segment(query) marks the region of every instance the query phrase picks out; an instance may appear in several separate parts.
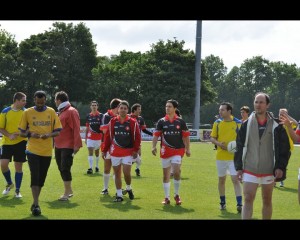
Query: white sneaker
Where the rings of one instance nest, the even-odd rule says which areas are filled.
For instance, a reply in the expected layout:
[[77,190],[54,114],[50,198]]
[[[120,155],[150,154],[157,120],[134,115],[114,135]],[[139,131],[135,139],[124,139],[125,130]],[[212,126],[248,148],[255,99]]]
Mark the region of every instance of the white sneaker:
[[14,184],[12,183],[13,184],[8,185],[10,184],[6,185],[6,189],[4,189],[2,193],[3,195],[7,195],[10,191],[10,190],[14,188]]
[[20,192],[16,192],[15,194],[15,198],[22,198],[22,196]]

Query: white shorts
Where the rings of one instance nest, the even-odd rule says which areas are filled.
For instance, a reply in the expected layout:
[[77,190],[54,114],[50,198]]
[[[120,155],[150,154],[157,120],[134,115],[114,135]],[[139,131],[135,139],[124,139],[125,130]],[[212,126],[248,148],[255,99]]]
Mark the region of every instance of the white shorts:
[[87,139],[87,147],[90,148],[94,148],[94,150],[96,150],[100,149],[101,141],[102,140],[95,140]]
[[233,160],[217,160],[216,163],[219,177],[223,177],[229,174],[233,176],[237,175],[237,173],[235,169]]
[[117,157],[111,156],[112,167],[113,166],[119,166],[121,164],[132,165],[132,163],[133,157],[131,156]]
[[274,176],[271,176],[259,177],[246,173],[244,173],[243,176],[243,182],[248,182],[260,184],[273,184],[274,182]]
[[141,164],[141,158],[139,154],[138,153],[137,158],[133,158],[133,160],[131,161],[138,163],[136,164]]
[[164,158],[166,159],[161,158],[162,168],[167,168],[171,166],[171,164],[181,164],[182,162],[182,157],[180,155],[176,155],[168,158]]

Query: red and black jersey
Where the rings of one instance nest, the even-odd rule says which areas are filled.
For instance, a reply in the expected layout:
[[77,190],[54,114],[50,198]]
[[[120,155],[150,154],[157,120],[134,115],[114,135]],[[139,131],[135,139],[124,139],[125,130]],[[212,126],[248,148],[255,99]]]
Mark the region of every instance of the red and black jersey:
[[134,118],[138,123],[139,125],[140,130],[146,129],[146,125],[144,120],[143,117],[134,115],[135,114],[130,114],[130,117]]
[[108,125],[108,130],[105,135],[104,138],[103,152],[110,150],[111,156],[119,157],[132,155],[133,152],[137,152],[140,148],[141,140],[141,136],[139,127],[137,121],[132,118],[128,116],[122,121],[119,116],[118,116],[111,119]]
[[92,112],[87,115],[86,120],[86,126],[88,129],[87,138],[93,140],[101,140],[102,138],[102,132],[100,129],[102,122],[103,114],[97,111],[96,114],[93,114]]
[[108,110],[105,114],[103,114],[102,120],[102,124],[100,128],[100,130],[103,130],[108,128],[108,125],[111,119],[117,115],[114,115],[112,111],[112,110]]
[[168,158],[172,156],[177,155],[183,156],[185,151],[185,146],[182,138],[185,137],[189,137],[190,133],[185,122],[180,118],[176,115],[172,121],[169,118],[167,114],[166,116],[160,119],[157,123],[155,131],[153,134],[155,136],[161,136],[161,149],[160,154],[161,158]]

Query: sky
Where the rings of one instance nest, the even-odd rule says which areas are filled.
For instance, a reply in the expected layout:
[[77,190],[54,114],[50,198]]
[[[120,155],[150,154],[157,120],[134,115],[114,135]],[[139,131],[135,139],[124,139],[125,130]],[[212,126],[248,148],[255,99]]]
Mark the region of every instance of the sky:
[[[240,66],[247,59],[257,56],[262,56],[266,59],[272,61],[280,61],[290,64],[295,64],[300,68],[300,21],[227,21],[202,21],[202,33],[201,56],[202,59],[212,54],[221,58],[229,71],[234,66]],[[119,54],[121,50],[137,52],[145,52],[151,49],[151,44],[155,44],[160,40],[164,41],[177,39],[179,41],[185,41],[185,49],[195,50],[196,40],[196,21],[121,21],[100,21],[72,21],[75,24],[82,22],[89,28],[93,38],[93,42],[97,45],[97,49],[98,55],[105,56],[109,56],[115,54]],[[19,43],[23,40],[28,38],[32,35],[42,33],[50,28],[55,21],[0,21],[0,28],[5,30],[15,36],[15,40]],[[67,23],[71,21],[63,21]]]

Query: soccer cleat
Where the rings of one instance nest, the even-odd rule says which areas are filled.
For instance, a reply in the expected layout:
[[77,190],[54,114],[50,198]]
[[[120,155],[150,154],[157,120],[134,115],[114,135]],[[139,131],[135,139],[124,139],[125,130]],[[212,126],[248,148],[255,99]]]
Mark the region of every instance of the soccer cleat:
[[7,195],[10,191],[10,190],[14,188],[14,184],[12,183],[13,184],[8,184],[6,185],[6,189],[4,189],[2,193],[3,195]]
[[130,199],[133,200],[134,199],[134,195],[132,189],[128,190],[124,189],[126,190],[122,190],[122,194],[125,195],[128,193]]
[[170,203],[170,202],[169,198],[165,198],[162,202],[162,204],[167,205],[171,204]]
[[32,204],[31,209],[32,214],[33,216],[37,216],[41,215],[41,210],[39,206],[40,205],[36,205]]
[[239,205],[238,203],[237,208],[237,212],[240,213],[242,212],[242,205]]
[[98,173],[99,172],[99,168],[97,167],[95,167],[95,172]]
[[282,180],[280,183],[280,187],[284,187],[284,182]]
[[109,193],[108,190],[109,189],[103,189],[101,192],[102,195],[107,195]]
[[140,176],[140,169],[136,168],[135,170],[136,174],[136,176]]
[[15,198],[22,198],[22,196],[20,192],[20,191],[16,192],[15,193]]
[[174,199],[176,203],[176,205],[181,205],[181,203],[182,203],[179,195],[175,195]]
[[226,210],[226,204],[224,203],[220,203],[220,210]]
[[92,168],[90,168],[87,170],[87,174],[92,174],[93,172]]
[[112,201],[115,202],[122,202],[123,201],[123,197],[116,196],[116,198]]

